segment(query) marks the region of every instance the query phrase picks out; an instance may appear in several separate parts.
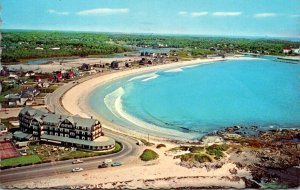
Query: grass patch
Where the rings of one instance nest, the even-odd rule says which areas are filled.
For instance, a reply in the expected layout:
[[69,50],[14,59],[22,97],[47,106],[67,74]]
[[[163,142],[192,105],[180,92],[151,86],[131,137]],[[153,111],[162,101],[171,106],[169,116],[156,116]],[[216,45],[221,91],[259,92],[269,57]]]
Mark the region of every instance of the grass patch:
[[157,153],[152,150],[148,149],[147,149],[145,150],[144,150],[140,157],[141,160],[144,161],[148,161],[157,159],[159,156]]
[[215,145],[212,145],[206,148],[206,152],[210,155],[214,155],[214,158],[218,160],[224,156],[223,150],[224,151],[225,151],[229,148],[228,145],[219,145],[213,144]]
[[41,93],[50,93],[54,92],[58,87],[59,89],[59,85],[57,84],[53,85],[51,85],[47,88],[42,88],[40,89]]
[[34,155],[30,155],[28,156],[20,156],[22,157],[11,158],[5,159],[0,162],[1,166],[2,167],[6,167],[21,166],[33,164],[37,163],[41,163],[43,161],[38,157],[40,156]]
[[180,156],[181,161],[196,162],[204,163],[205,162],[212,162],[212,159],[207,155],[203,154],[199,154],[187,153],[189,154],[184,154]]
[[204,147],[198,147],[194,146],[189,149],[191,153],[203,153],[204,151]]
[[92,152],[80,150],[73,151],[65,154],[60,157],[61,160],[73,159],[80,158],[96,156],[98,156],[110,154],[116,153],[122,150],[123,147],[121,143],[117,142],[116,141],[115,148],[113,150],[105,152]]
[[41,93],[37,95],[36,98],[45,98],[45,96],[49,93]]

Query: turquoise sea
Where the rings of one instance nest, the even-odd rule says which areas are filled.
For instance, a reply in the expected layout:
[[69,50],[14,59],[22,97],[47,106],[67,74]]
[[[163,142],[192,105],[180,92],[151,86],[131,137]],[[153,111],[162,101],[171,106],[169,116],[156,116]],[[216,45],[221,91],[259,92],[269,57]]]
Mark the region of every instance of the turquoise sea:
[[159,71],[136,76],[127,77],[104,86],[95,90],[90,96],[90,104],[94,111],[117,124],[137,131],[158,134],[160,130],[162,135],[176,138],[181,137],[188,139],[198,138],[209,132],[226,127],[236,125],[250,126],[254,125],[263,128],[300,128],[300,64],[293,64],[261,59],[247,60],[236,60],[222,61],[210,64],[198,65]]

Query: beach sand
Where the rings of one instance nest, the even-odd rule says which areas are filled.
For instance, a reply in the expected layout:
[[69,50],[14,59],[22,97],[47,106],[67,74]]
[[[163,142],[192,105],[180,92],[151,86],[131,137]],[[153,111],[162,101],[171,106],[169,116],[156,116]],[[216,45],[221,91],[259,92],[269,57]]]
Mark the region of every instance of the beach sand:
[[[205,168],[186,168],[179,165],[180,159],[173,159],[173,155],[167,151],[171,146],[167,145],[167,147],[158,149],[154,147],[149,147],[159,154],[159,158],[157,160],[146,162],[139,160],[139,158],[134,158],[129,162],[120,167],[98,169],[69,174],[62,174],[54,176],[34,179],[24,181],[16,182],[12,184],[2,184],[8,187],[23,188],[25,187],[32,188],[63,187],[81,187],[85,188],[89,187],[108,188],[112,189],[117,188],[172,188],[195,187],[220,187],[243,188],[245,187],[245,183],[240,177],[249,176],[249,171],[237,169],[233,163],[225,163],[221,168],[209,171]],[[228,171],[234,168],[238,170],[238,174],[232,174]]]

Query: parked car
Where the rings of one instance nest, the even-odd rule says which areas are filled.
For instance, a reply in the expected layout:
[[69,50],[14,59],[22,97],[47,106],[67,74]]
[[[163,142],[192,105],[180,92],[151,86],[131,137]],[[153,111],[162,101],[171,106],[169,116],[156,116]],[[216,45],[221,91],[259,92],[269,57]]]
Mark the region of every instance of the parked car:
[[112,160],[110,159],[105,159],[103,163],[107,164],[112,163]]
[[83,168],[76,168],[72,169],[72,172],[78,172],[83,171]]
[[19,153],[23,156],[26,156],[28,154],[26,152],[22,151]]
[[105,163],[103,163],[99,165],[98,168],[107,168],[109,165]]
[[72,164],[76,164],[83,163],[83,161],[79,159],[76,160],[72,162]]
[[113,162],[111,165],[112,167],[121,166],[123,164],[118,162]]

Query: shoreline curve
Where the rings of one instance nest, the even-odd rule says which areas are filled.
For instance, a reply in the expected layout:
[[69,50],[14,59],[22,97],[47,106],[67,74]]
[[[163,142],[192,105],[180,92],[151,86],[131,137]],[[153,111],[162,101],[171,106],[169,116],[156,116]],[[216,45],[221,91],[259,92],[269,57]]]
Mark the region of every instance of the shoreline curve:
[[[151,136],[151,140],[160,141],[179,140],[167,137],[162,134],[156,133],[150,134],[134,131],[125,127],[119,125],[115,123],[113,123],[103,116],[95,112],[89,105],[88,101],[91,94],[96,88],[98,89],[107,84],[126,77],[132,76],[136,76],[150,72],[167,69],[174,69],[189,66],[205,64],[209,64],[215,62],[238,59],[249,59],[244,57],[238,56],[231,56],[233,57],[222,58],[218,58],[196,59],[190,61],[186,61],[176,62],[160,65],[151,66],[134,69],[124,70],[104,74],[80,83],[69,90],[61,97],[61,103],[65,110],[67,110],[70,114],[77,115],[88,118],[92,117],[98,119],[101,123],[104,128],[127,135],[137,138],[148,138],[148,134]],[[180,139],[186,142],[186,139]],[[130,122],[130,120],[125,118],[126,120]],[[164,130],[164,128],[161,129]]]

